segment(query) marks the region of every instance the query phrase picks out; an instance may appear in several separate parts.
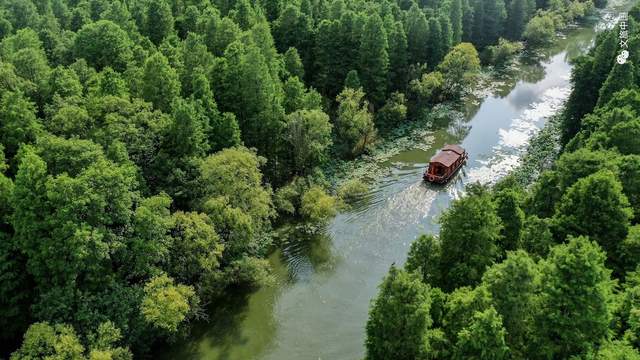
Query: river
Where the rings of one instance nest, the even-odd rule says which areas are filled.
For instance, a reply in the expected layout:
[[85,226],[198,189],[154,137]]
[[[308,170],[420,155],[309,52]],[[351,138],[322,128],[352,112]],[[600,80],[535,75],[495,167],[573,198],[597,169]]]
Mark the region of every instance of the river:
[[[371,300],[392,263],[404,264],[410,244],[419,234],[438,232],[438,217],[463,190],[465,184],[472,182],[492,183],[506,174],[516,166],[528,143],[549,117],[558,112],[570,92],[570,60],[583,53],[593,44],[597,28],[611,22],[617,12],[606,10],[600,20],[566,32],[546,53],[541,61],[526,61],[511,75],[495,76],[492,87],[483,96],[469,99],[459,117],[436,122],[426,129],[419,129],[410,137],[412,145],[374,162],[371,173],[376,175],[369,194],[351,210],[340,214],[328,225],[325,232],[313,237],[294,237],[270,258],[276,273],[277,284],[249,294],[239,294],[227,299],[220,306],[213,303],[210,322],[196,326],[190,338],[173,346],[165,355],[174,359],[259,360],[351,360],[364,358],[365,327]],[[427,185],[420,179],[429,158],[446,143],[459,143],[470,153],[469,161],[453,182],[443,187]]]

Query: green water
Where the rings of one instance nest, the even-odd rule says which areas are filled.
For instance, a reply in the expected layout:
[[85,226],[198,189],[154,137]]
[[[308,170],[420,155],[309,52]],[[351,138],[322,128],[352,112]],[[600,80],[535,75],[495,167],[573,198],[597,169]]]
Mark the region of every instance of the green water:
[[[278,280],[276,286],[263,288],[250,294],[239,294],[225,300],[224,305],[211,305],[210,322],[196,326],[189,340],[175,345],[164,357],[176,359],[248,360],[361,359],[364,355],[364,332],[370,301],[376,295],[378,286],[392,263],[400,264],[404,262],[411,242],[420,234],[438,232],[437,218],[452,200],[460,196],[465,184],[476,181],[491,183],[508,173],[517,163],[531,137],[544,125],[547,118],[557,112],[569,94],[570,60],[588,49],[595,37],[595,28],[611,20],[613,13],[605,13],[602,21],[570,31],[538,61],[529,59],[510,76],[496,76],[492,90],[481,99],[469,99],[461,117],[436,122],[431,129],[420,129],[411,137],[414,145],[374,163],[375,180],[368,195],[350,211],[338,215],[327,227],[325,233],[312,237],[293,234],[288,242],[270,258]],[[430,186],[420,179],[429,158],[446,143],[460,143],[471,154],[468,163],[454,180],[444,187]]]

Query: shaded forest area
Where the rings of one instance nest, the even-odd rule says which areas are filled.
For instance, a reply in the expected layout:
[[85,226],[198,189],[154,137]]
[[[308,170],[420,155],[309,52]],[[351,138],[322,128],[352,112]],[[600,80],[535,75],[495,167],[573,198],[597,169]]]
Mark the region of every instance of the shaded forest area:
[[[561,143],[563,151],[550,169],[544,170],[533,184],[522,184],[516,176],[507,177],[492,188],[475,185],[467,187],[467,195],[456,201],[440,220],[440,236],[423,235],[412,244],[407,261],[403,268],[392,267],[372,305],[367,326],[367,359],[640,359],[640,90],[640,5],[629,11],[628,29],[623,24],[599,34],[594,48],[576,61],[571,81],[574,88],[561,116]],[[620,33],[627,30],[629,34],[627,63],[621,64],[615,60],[621,51]]]
[[381,133],[423,115],[436,102],[459,99],[471,88],[482,63],[501,67],[524,46],[537,46],[553,40],[555,30],[585,15],[603,2],[546,0],[359,0],[255,0],[0,0],[0,310],[2,352],[13,358],[127,359],[148,354],[158,341],[172,341],[188,334],[190,321],[207,319],[206,305],[232,287],[254,287],[271,281],[266,255],[272,246],[271,230],[275,225],[298,219],[319,223],[333,216],[340,202],[363,188],[352,182],[335,197],[319,167],[330,159],[351,159],[366,151]]

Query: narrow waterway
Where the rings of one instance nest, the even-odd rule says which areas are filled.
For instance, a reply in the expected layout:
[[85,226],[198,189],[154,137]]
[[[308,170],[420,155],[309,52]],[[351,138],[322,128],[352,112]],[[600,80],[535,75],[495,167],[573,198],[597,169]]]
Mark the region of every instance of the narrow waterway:
[[[469,99],[463,115],[433,125],[429,131],[417,131],[413,138],[415,145],[376,163],[376,178],[368,195],[350,211],[338,215],[328,226],[325,233],[312,237],[294,237],[271,258],[277,277],[277,284],[247,295],[237,295],[219,306],[213,305],[210,323],[197,326],[189,340],[176,345],[168,355],[175,359],[250,360],[363,359],[365,326],[371,299],[375,297],[378,286],[392,263],[401,264],[405,261],[410,244],[419,234],[438,232],[438,217],[461,192],[465,184],[477,181],[491,183],[508,173],[517,164],[531,137],[544,125],[547,118],[557,112],[569,94],[570,60],[588,49],[595,37],[595,29],[615,16],[613,12],[604,14],[603,20],[570,31],[540,60],[526,62],[510,75],[496,77],[493,88],[481,99]],[[420,179],[429,158],[446,143],[460,143],[471,154],[467,165],[451,183],[444,187],[429,186]]]

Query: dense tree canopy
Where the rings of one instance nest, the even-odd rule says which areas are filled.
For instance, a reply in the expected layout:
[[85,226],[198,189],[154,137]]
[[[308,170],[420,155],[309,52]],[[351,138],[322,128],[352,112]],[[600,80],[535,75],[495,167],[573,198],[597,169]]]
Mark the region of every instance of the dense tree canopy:
[[[184,336],[191,320],[202,317],[204,306],[224,296],[229,287],[258,286],[272,280],[267,255],[273,248],[273,227],[288,221],[325,223],[340,205],[323,173],[326,164],[368,153],[380,135],[419,117],[440,101],[457,101],[472,88],[479,70],[478,52],[504,38],[518,40],[536,11],[572,21],[574,1],[546,4],[512,0],[363,0],[359,1],[201,0],[4,0],[0,2],[0,294],[1,357],[28,358],[126,359],[145,356],[159,342]],[[433,295],[442,310],[444,294],[419,282],[436,278],[443,289],[479,284],[484,270],[505,254],[497,245],[521,241],[519,201],[507,196],[497,202],[489,194],[458,203],[460,211],[471,211],[474,224],[485,231],[478,237],[459,215],[445,216],[441,238],[428,238],[415,247],[412,271],[422,270],[421,277],[401,271],[390,281],[416,290],[406,314],[413,329],[429,327],[429,307],[419,303]],[[590,109],[575,109],[582,115],[616,97],[617,80],[630,70],[606,63],[616,46],[610,39],[600,45],[585,73],[592,78],[588,86],[605,84],[601,101],[589,98]],[[508,317],[483,308],[474,325],[465,324],[467,334],[489,331],[482,343],[454,342],[463,354],[483,343],[500,353],[499,316],[509,328]],[[612,124],[594,130],[609,134],[602,143],[634,157],[636,123]],[[621,182],[612,199],[625,197],[636,213],[640,202],[633,174],[637,174],[632,161],[612,165]],[[423,332],[407,347],[397,343],[407,360],[426,351]],[[418,258],[430,249],[442,249],[440,263],[435,267]],[[475,258],[468,267],[457,245],[470,241]],[[622,265],[634,250],[632,238],[620,255]],[[443,345],[440,331],[429,332],[430,343]],[[578,117],[572,135],[583,130]],[[371,354],[384,355],[372,342]],[[406,326],[398,320],[390,332]],[[456,278],[448,286],[442,276]],[[509,214],[517,214],[515,221],[505,221]],[[411,309],[422,309],[416,318]]]

